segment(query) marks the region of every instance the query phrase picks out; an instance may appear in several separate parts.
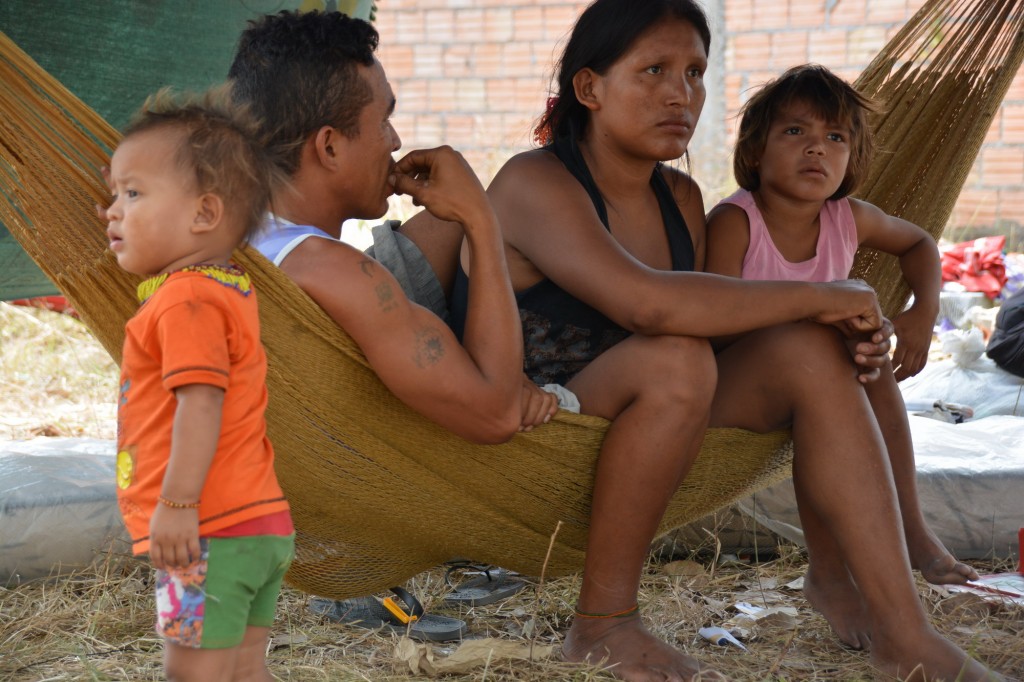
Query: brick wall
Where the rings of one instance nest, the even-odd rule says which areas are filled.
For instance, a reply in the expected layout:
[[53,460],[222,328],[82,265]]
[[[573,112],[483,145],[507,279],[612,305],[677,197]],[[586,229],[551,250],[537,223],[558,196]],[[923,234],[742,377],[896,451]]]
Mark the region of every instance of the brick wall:
[[[575,19],[588,3],[553,0],[378,0],[377,26],[382,36],[380,56],[400,102],[394,120],[406,149],[448,143],[462,151],[486,182],[509,156],[532,145],[531,129],[543,109],[557,56]],[[709,100],[691,148],[692,168],[710,202],[730,190],[729,155],[737,111],[748,91],[798,62],[820,62],[852,80],[924,0],[703,0],[712,22],[715,52],[708,75]],[[951,219],[951,236],[964,235],[974,230],[1007,232],[1020,244],[1020,223],[1024,221],[1024,76],[1018,75],[993,125]]]

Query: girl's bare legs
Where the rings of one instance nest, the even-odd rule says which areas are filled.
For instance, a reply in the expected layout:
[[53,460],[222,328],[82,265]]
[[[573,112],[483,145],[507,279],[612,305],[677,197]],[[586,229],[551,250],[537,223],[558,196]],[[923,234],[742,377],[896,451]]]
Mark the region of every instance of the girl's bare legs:
[[[932,532],[923,518],[917,494],[913,446],[905,406],[888,363],[878,380],[865,387],[888,454],[911,566],[920,569],[927,580],[934,583],[955,583],[978,577],[971,568],[957,561]],[[805,594],[812,605],[824,615],[842,642],[856,649],[870,648],[871,637],[869,620],[861,596],[852,579],[835,540],[803,499],[805,495],[800,477],[795,475],[794,480],[801,520],[811,562],[805,581]]]
[[890,364],[886,364],[878,380],[865,386],[875,417],[878,423],[888,452],[899,503],[911,565],[920,571],[927,581],[934,584],[961,584],[969,580],[976,580],[979,576],[970,566],[957,561],[928,526],[920,507],[916,484],[916,469],[909,422],[904,402]]
[[[599,455],[596,471],[586,557],[578,608],[584,612],[609,614],[625,611],[636,605],[640,577],[651,542],[668,503],[696,456],[703,438],[715,382],[715,361],[707,341],[689,338],[632,336],[598,357],[567,385],[580,399],[582,412],[612,420]],[[636,614],[625,618],[575,618],[563,646],[563,656],[569,661],[585,661],[610,667],[613,674],[624,680],[664,680],[723,679],[680,651],[651,635]]]
[[[718,354],[719,379],[710,419],[711,426],[733,426],[763,431],[790,426],[795,444],[794,474],[803,519],[809,512],[835,542],[839,559],[846,567],[863,600],[867,623],[872,637],[872,661],[882,671],[902,678],[914,675],[913,679],[980,680],[998,678],[932,629],[923,610],[911,573],[891,470],[880,431],[844,344],[835,329],[811,323],[798,323],[761,330],[748,335]],[[819,559],[812,548],[812,561]]]

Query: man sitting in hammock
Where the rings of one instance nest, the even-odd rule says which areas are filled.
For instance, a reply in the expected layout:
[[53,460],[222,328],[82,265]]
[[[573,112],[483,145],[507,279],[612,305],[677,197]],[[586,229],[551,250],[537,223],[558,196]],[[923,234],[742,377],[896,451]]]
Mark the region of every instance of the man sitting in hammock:
[[[516,432],[547,421],[557,409],[555,397],[522,380],[522,330],[506,268],[499,226],[481,184],[463,158],[449,147],[410,152],[397,162],[391,158],[401,142],[389,119],[396,101],[375,53],[378,36],[370,24],[338,13],[282,12],[255,20],[242,35],[230,72],[236,98],[247,103],[270,131],[266,142],[292,181],[292,188],[275,196],[266,227],[252,244],[286,273],[357,342],[380,379],[402,401],[431,420],[470,441],[493,444],[506,441]],[[406,194],[436,217],[461,224],[470,243],[475,273],[466,335],[461,346],[442,319],[408,298],[391,272],[374,259],[339,240],[343,221],[354,218],[378,218],[388,210],[387,198],[393,193]]]

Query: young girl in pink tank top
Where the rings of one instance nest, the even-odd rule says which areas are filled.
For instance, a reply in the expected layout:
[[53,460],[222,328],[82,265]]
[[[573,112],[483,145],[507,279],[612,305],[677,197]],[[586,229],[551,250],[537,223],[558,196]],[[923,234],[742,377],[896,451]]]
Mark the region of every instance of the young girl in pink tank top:
[[868,115],[875,110],[872,102],[826,68],[816,64],[792,68],[757,92],[744,107],[734,154],[734,174],[741,189],[721,202],[708,214],[706,271],[748,279],[822,281],[848,279],[857,247],[863,246],[898,257],[903,275],[914,294],[913,303],[892,320],[897,342],[892,361],[878,380],[864,386],[883,434],[893,470],[911,563],[931,583],[961,583],[978,576],[969,566],[957,561],[925,523],[917,498],[913,447],[907,415],[897,381],[920,372],[925,364],[938,311],[941,280],[940,258],[934,239],[919,226],[886,213],[872,204],[848,196],[858,185],[868,169],[873,149]]

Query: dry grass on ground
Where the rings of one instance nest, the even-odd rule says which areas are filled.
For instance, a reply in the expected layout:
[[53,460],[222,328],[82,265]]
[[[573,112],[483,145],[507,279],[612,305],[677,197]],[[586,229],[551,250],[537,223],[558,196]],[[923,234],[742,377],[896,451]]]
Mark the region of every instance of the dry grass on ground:
[[[704,553],[670,563],[652,559],[642,584],[641,604],[645,620],[657,634],[739,681],[876,680],[866,655],[843,648],[797,590],[786,586],[806,571],[805,555],[793,547],[781,547],[774,560],[758,563],[740,562]],[[152,573],[147,564],[131,557],[108,555],[87,572],[0,589],[0,680],[157,680],[161,674],[161,644],[153,633]],[[0,304],[0,440],[38,435],[113,437],[117,370],[79,322],[58,315]],[[466,610],[444,608],[441,598],[447,590],[440,570],[417,576],[409,586],[432,612],[464,618],[469,624],[469,638],[495,637],[539,650],[554,644],[554,656],[536,662],[480,659],[476,668],[446,679],[503,682],[526,680],[610,680],[606,673],[560,662],[556,651],[567,628],[578,584],[576,576],[541,582],[530,578],[530,588],[502,603]],[[272,673],[281,680],[426,680],[427,675],[411,673],[407,654],[398,654],[399,637],[330,623],[308,612],[306,595],[286,588],[281,599],[269,659]],[[998,671],[1024,677],[1024,610],[968,595],[954,595],[921,582],[919,588],[925,607],[940,631]],[[755,629],[746,643],[749,651],[712,645],[696,637],[700,626],[721,624],[736,613],[732,607],[738,601],[795,608],[796,618],[777,616]],[[434,661],[443,661],[458,645],[430,645]],[[1009,563],[978,565],[981,571],[1011,570]]]

